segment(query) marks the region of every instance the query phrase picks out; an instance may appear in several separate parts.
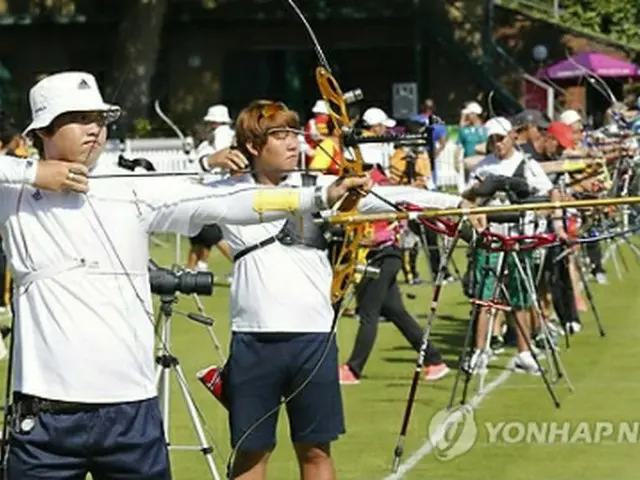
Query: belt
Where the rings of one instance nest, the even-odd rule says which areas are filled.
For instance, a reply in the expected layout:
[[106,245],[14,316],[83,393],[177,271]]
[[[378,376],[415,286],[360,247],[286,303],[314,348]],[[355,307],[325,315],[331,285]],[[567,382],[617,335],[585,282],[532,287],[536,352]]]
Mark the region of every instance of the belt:
[[16,393],[14,396],[14,403],[19,406],[20,413],[28,415],[37,415],[41,413],[73,414],[78,413],[95,411],[113,404],[69,402],[42,398],[24,394]]

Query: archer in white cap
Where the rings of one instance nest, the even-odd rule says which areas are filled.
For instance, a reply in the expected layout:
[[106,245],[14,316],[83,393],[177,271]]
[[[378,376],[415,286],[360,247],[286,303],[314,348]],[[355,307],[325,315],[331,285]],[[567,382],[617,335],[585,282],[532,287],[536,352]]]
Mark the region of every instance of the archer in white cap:
[[[203,119],[205,127],[205,138],[198,146],[196,150],[196,156],[202,168],[210,173],[210,180],[223,178],[228,175],[230,170],[247,168],[248,164],[242,155],[237,151],[231,148],[234,142],[235,134],[231,126],[232,120],[229,113],[228,107],[222,104],[217,104],[209,107]],[[190,249],[187,255],[186,269],[191,270],[208,271],[208,261],[211,249],[214,245],[228,260],[232,259],[228,244],[223,240],[219,225],[207,225],[196,235],[189,238]]]
[[[171,177],[151,178],[135,174],[130,178],[113,178],[111,174],[127,172],[98,161],[106,139],[105,125],[117,118],[120,108],[104,102],[93,75],[80,72],[64,72],[47,77],[34,86],[30,94],[32,121],[26,131],[40,141],[41,161],[37,170],[23,159],[22,178],[36,179],[36,186],[14,185],[0,187],[0,231],[15,283],[14,394],[6,478],[85,478],[89,472],[94,478],[171,479],[166,441],[158,403],[154,356],[155,328],[148,267],[150,232],[172,232],[190,236],[211,223],[255,224],[286,218],[295,212],[310,214],[330,207],[351,188],[363,188],[367,180],[353,178],[326,187],[286,188],[262,188],[222,184],[214,188]],[[41,167],[50,165],[50,158],[59,158],[73,167],[82,162],[77,175],[91,173],[87,195],[45,192],[37,188]],[[70,169],[52,170],[65,179]]]
[[[516,148],[514,127],[510,121],[503,117],[489,119],[485,125],[488,137],[488,148],[492,153],[480,162],[470,174],[471,180],[468,191],[472,191],[491,175],[509,177],[520,177],[524,179],[534,195],[549,195],[552,200],[559,200],[559,194],[538,162],[528,159]],[[508,256],[506,260],[510,274],[506,285],[509,293],[510,303],[520,327],[515,329],[518,353],[514,359],[513,368],[519,371],[532,374],[539,374],[539,369],[530,348],[532,328],[534,318],[533,301],[526,288],[525,281],[519,274],[513,256]],[[476,289],[473,297],[486,301],[492,298],[496,280],[494,274],[483,273],[486,267],[497,265],[500,253],[477,250],[475,264]],[[493,332],[489,333],[489,307],[482,307],[479,314],[476,333],[475,348],[467,363],[469,371],[473,371],[483,350],[487,348],[488,332],[491,339],[491,346],[504,344],[499,332],[499,325],[495,324]],[[503,235],[523,234],[518,224],[498,224],[490,223],[490,230]],[[562,238],[567,239],[562,223],[554,224],[557,234]],[[531,262],[530,252],[518,253],[522,262]],[[508,200],[490,199],[488,205],[507,204]]]
[[[360,145],[360,150],[365,164],[376,166],[380,169],[387,175],[389,174],[391,157],[393,156],[394,150],[392,143],[373,143]],[[386,134],[388,129],[396,127],[396,121],[388,116],[384,110],[376,107],[371,107],[364,112],[362,119],[365,129],[363,134],[366,136],[380,136]]]

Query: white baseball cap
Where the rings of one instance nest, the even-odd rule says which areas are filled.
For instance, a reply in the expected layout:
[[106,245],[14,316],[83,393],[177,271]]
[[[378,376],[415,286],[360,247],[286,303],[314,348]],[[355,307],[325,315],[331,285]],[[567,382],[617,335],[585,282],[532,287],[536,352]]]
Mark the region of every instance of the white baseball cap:
[[319,114],[328,114],[329,112],[326,102],[322,99],[318,99],[320,100],[317,100],[313,108],[312,109],[312,113]]
[[465,106],[462,111],[462,114],[466,115],[471,114],[480,115],[484,112],[482,108],[477,102],[473,101],[472,101]]
[[373,107],[366,110],[363,115],[363,119],[364,123],[370,126],[380,125],[381,124],[389,128],[392,128],[396,126],[396,121],[388,117],[388,116],[381,108]]
[[487,137],[494,135],[506,136],[513,130],[513,126],[509,120],[503,117],[496,117],[489,120],[485,123],[485,127],[487,131]]
[[29,97],[32,117],[32,121],[22,134],[26,134],[31,131],[49,126],[55,118],[62,114],[70,112],[108,112],[107,123],[113,122],[119,118],[121,111],[119,106],[109,104],[104,101],[94,76],[84,72],[63,72],[48,76],[37,83],[30,91]]
[[203,119],[206,122],[229,123],[232,123],[229,113],[228,108],[223,105],[220,104],[209,107],[205,116]]
[[582,122],[582,119],[580,115],[577,111],[573,110],[565,110],[560,116],[560,121],[565,124],[570,125],[571,125],[577,122]]

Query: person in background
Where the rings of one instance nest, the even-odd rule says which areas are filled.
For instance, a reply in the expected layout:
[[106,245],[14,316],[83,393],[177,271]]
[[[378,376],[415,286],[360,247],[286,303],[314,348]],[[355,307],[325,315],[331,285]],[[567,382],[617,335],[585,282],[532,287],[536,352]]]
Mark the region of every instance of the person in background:
[[311,111],[315,115],[306,122],[304,129],[304,137],[306,149],[305,154],[306,162],[305,164],[311,168],[311,162],[313,161],[314,155],[318,152],[317,147],[326,137],[330,135],[329,116],[329,112],[326,103],[323,99],[318,99]]
[[[364,163],[377,167],[387,174],[390,168],[390,160],[394,151],[393,144],[389,143],[372,143],[360,145],[360,149]],[[362,117],[362,122],[365,128],[363,136],[381,136],[387,134],[388,129],[396,127],[397,122],[388,116],[384,110],[376,107],[373,107],[366,110]]]
[[[205,137],[197,148],[196,155],[201,166],[208,163],[208,159],[221,150],[229,149],[233,144],[235,135],[231,125],[232,121],[228,109],[224,104],[210,106],[203,120],[206,131]],[[187,258],[186,269],[192,271],[209,271],[208,262],[212,246],[216,246],[225,258],[232,262],[232,255],[228,244],[223,238],[221,228],[217,225],[213,224],[205,226],[197,235],[189,238],[191,246]],[[219,169],[209,173],[215,178],[221,178],[227,173]]]
[[544,134],[551,124],[550,120],[540,111],[531,109],[526,109],[512,117],[511,121],[517,135],[516,146],[524,155],[533,160],[540,162],[548,159],[545,153],[546,148],[545,146],[546,138]]
[[573,134],[573,141],[576,146],[582,144],[584,131],[583,122],[581,115],[575,110],[570,109],[564,111],[560,116],[559,121],[571,127]]
[[461,113],[463,121],[458,133],[457,144],[462,151],[463,159],[483,152],[478,152],[478,147],[484,145],[487,140],[487,136],[486,129],[483,124],[481,116],[483,112],[482,107],[475,101],[467,104]]
[[[389,183],[397,185],[411,185],[422,188],[432,188],[433,184],[431,176],[431,163],[427,149],[423,146],[399,146],[395,150],[390,162],[390,170]],[[400,246],[402,253],[402,269],[406,284],[416,285],[421,283],[417,267],[417,259],[422,239],[421,224],[412,220],[407,227],[400,232]],[[407,134],[419,134],[423,132],[425,126],[420,122],[410,121],[407,126]],[[435,240],[437,246],[437,237],[434,232]],[[430,264],[433,268],[433,260]],[[439,255],[437,261],[439,264]]]
[[326,174],[337,175],[343,162],[343,153],[340,144],[340,131],[330,118],[327,123],[328,134],[316,147],[311,161],[309,167],[312,171],[319,172]]
[[[362,278],[356,287],[357,310],[359,325],[353,348],[348,361],[340,366],[340,383],[344,385],[359,384],[366,364],[375,344],[380,316],[393,323],[412,347],[417,351],[421,348],[423,333],[422,328],[405,308],[397,281],[397,276],[402,266],[402,259],[399,241],[402,230],[407,228],[406,222],[396,222],[380,221],[373,222],[369,237],[362,242],[367,249],[367,263],[380,269],[380,275],[376,278]],[[424,379],[428,381],[437,380],[447,375],[450,371],[437,348],[429,341],[424,364]],[[389,185],[389,179],[378,168],[374,167],[368,171],[374,185]]]

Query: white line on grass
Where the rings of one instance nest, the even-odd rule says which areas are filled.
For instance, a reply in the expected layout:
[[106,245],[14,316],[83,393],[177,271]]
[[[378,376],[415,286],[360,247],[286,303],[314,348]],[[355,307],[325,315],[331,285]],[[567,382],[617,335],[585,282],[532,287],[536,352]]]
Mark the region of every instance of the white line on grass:
[[[382,480],[399,480],[412,469],[428,454],[433,450],[433,446],[441,440],[446,432],[448,426],[456,423],[462,419],[463,414],[460,409],[452,414],[440,428],[416,451],[400,466],[397,473],[387,476]],[[483,399],[491,392],[506,381],[511,376],[512,370],[508,367],[495,380],[487,384],[483,390],[472,398],[469,404],[471,409],[477,408]]]

